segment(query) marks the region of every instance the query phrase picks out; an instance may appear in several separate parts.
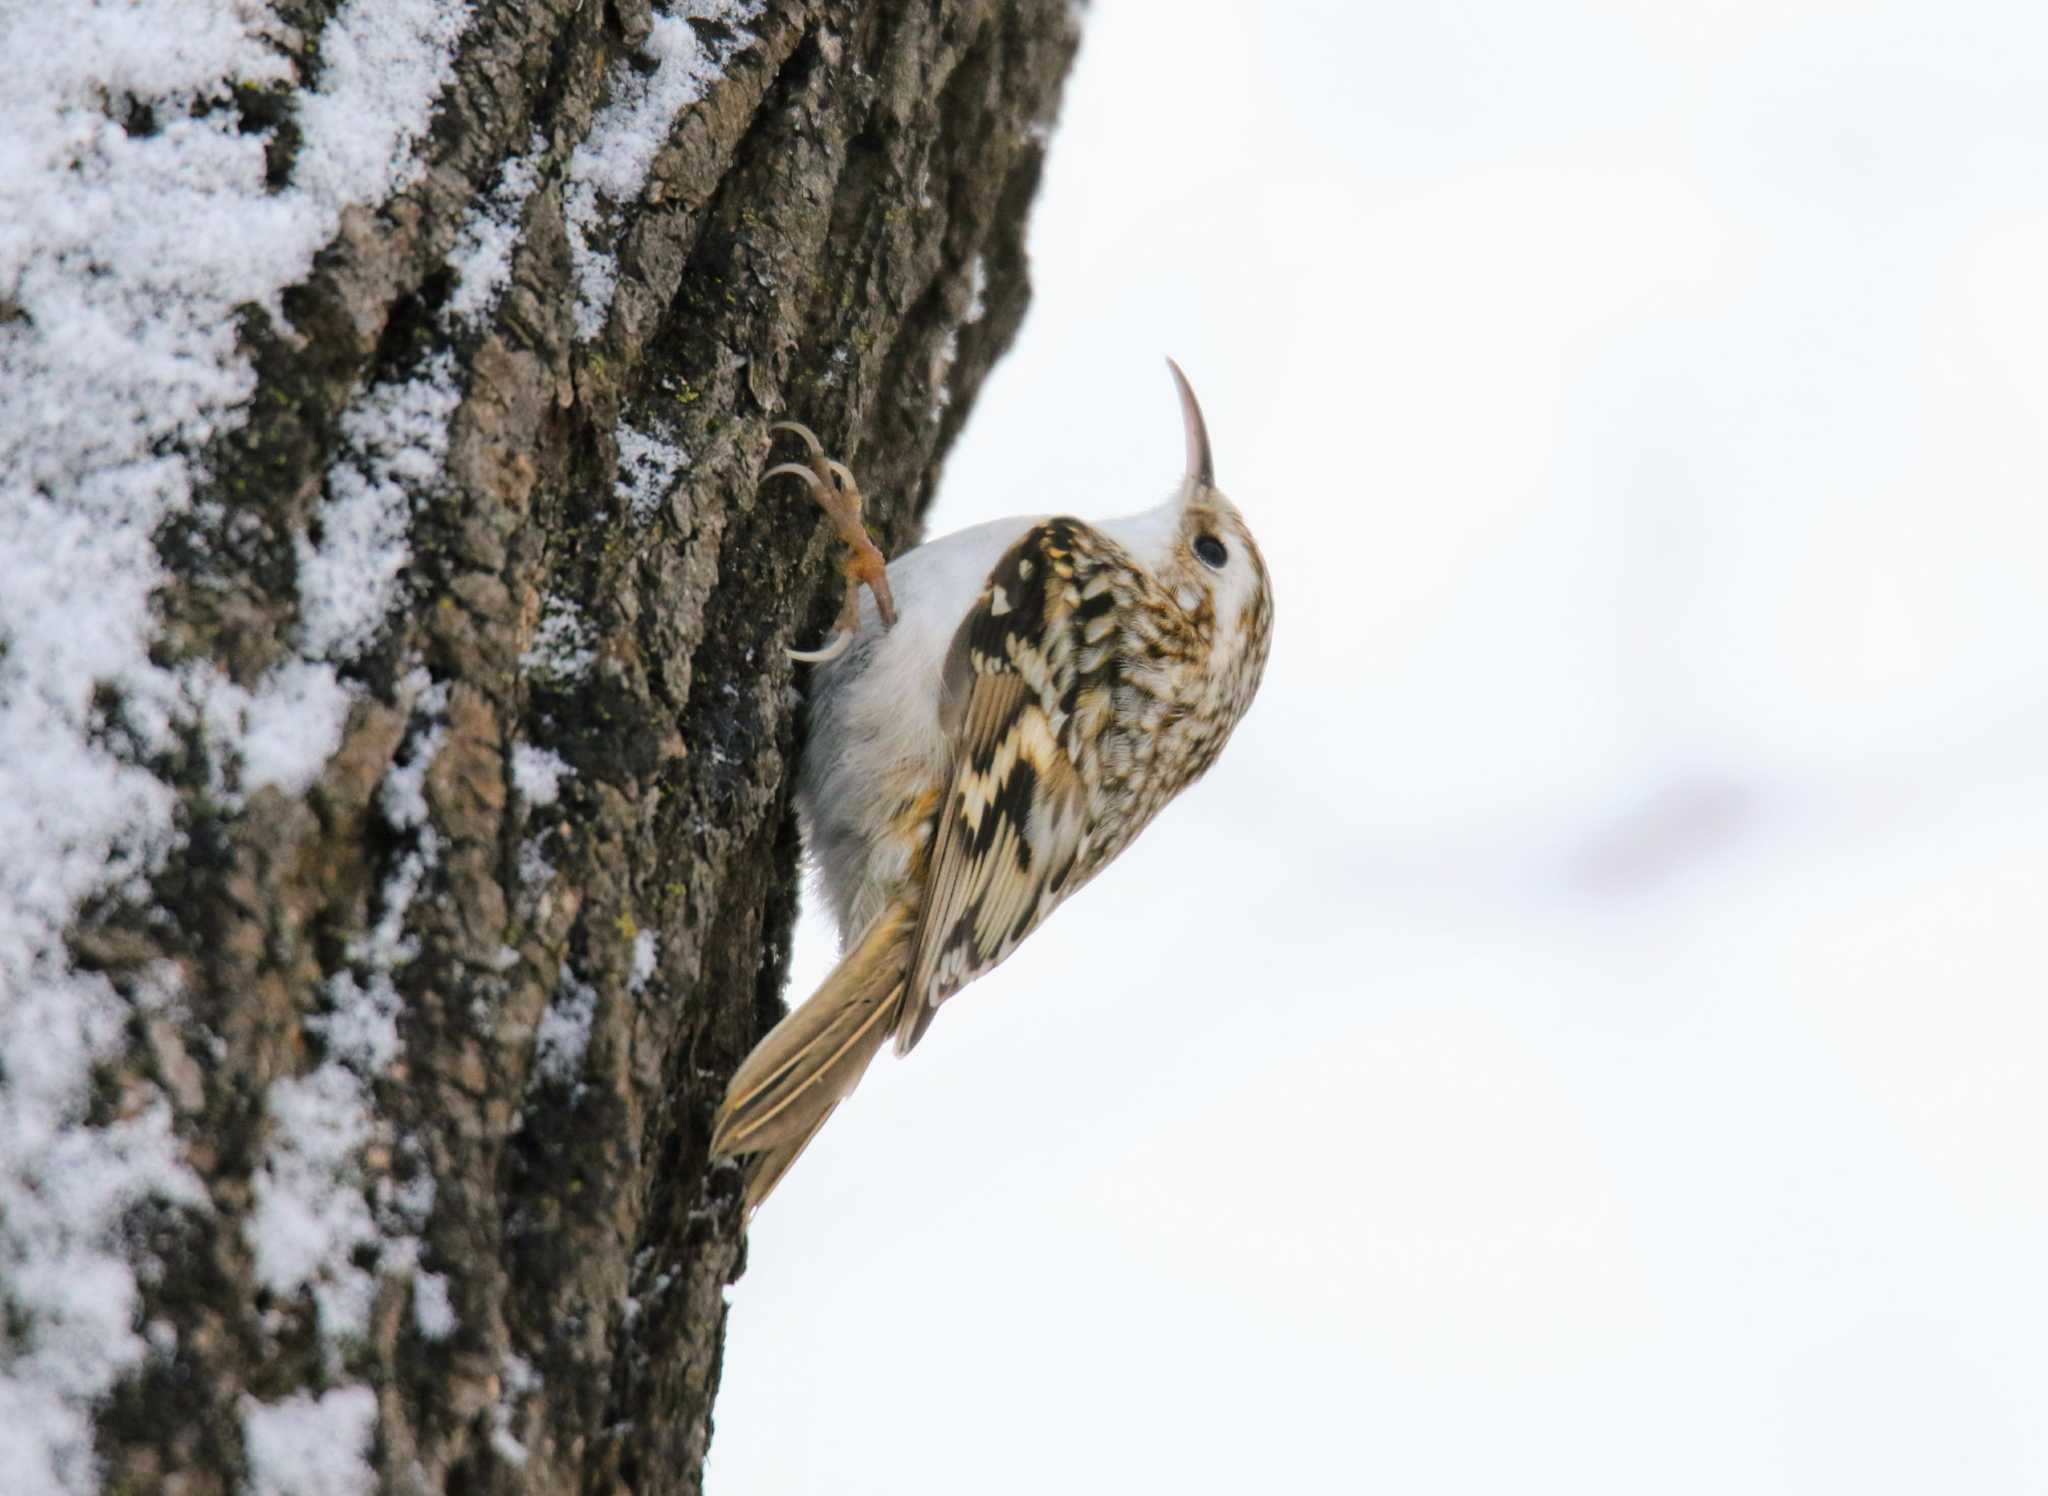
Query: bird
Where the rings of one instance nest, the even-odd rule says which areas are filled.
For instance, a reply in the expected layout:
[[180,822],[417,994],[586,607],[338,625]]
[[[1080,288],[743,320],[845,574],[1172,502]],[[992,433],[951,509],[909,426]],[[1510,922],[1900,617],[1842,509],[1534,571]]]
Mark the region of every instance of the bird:
[[863,529],[858,483],[805,426],[775,423],[805,443],[809,459],[769,469],[805,480],[845,541],[846,600],[829,643],[790,656],[815,666],[795,799],[806,848],[840,933],[843,956],[811,998],[774,1025],[734,1071],[714,1119],[708,1154],[740,1166],[748,1219],[856,1084],[887,1038],[908,1054],[949,997],[1005,960],[1048,914],[1116,857],[1173,797],[1207,771],[1257,693],[1270,649],[1272,606],[1268,567],[1239,509],[1217,488],[1205,419],[1183,370],[1168,358],[1183,421],[1185,473],[1164,502],[1123,518],[1093,523],[1065,514],[1016,516],[974,526],[917,546],[886,564]]

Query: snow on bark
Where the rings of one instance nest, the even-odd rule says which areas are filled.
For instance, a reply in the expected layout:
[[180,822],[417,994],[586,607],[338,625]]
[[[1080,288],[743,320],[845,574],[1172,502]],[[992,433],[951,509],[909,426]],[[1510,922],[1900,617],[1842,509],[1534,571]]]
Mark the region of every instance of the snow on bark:
[[97,1486],[88,1410],[150,1347],[133,1326],[136,1277],[119,1239],[124,1215],[147,1201],[204,1209],[205,1193],[180,1158],[160,1101],[87,1125],[94,1069],[122,1049],[129,1006],[104,977],[72,969],[63,938],[83,900],[154,869],[175,845],[173,792],[143,764],[191,731],[201,735],[224,790],[223,766],[239,760],[244,784],[303,788],[338,744],[346,697],[331,672],[289,661],[251,693],[223,682],[212,670],[154,664],[152,595],[168,581],[153,545],[160,525],[189,507],[203,478],[193,454],[241,421],[256,378],[237,341],[237,308],[252,303],[282,321],[282,290],[304,278],[349,205],[379,203],[406,183],[470,8],[457,0],[355,0],[321,31],[319,84],[295,99],[300,142],[286,187],[272,190],[263,134],[244,132],[235,93],[291,86],[290,30],[254,3],[73,2],[9,8],[0,24],[10,83],[0,98],[0,428],[0,840],[9,850],[0,877],[0,1242],[10,1346],[0,1378],[0,1456],[15,1491],[84,1491]]
[[367,1496],[377,1485],[368,1458],[376,1417],[375,1394],[365,1386],[333,1388],[318,1397],[299,1393],[268,1406],[246,1398],[244,1412],[251,1489],[266,1496]]
[[372,1104],[371,1087],[401,1053],[398,1019],[402,1004],[391,974],[415,957],[416,946],[405,934],[406,915],[439,854],[439,840],[428,820],[424,779],[443,740],[448,688],[429,684],[422,670],[406,683],[419,726],[408,754],[385,778],[378,801],[387,825],[414,840],[380,890],[378,921],[349,951],[350,968],[327,983],[328,1010],[307,1022],[326,1047],[325,1061],[307,1074],[275,1082],[267,1098],[274,1139],[254,1182],[256,1206],[245,1225],[260,1283],[285,1299],[308,1287],[318,1308],[324,1353],[333,1364],[346,1340],[364,1335],[380,1276],[412,1274],[418,1259],[417,1233],[431,1208],[431,1176],[417,1175],[412,1187],[366,1192],[361,1164],[364,1150],[374,1143],[393,1145]]
[[508,159],[493,190],[466,218],[449,263],[456,280],[446,308],[450,316],[466,324],[478,321],[488,314],[510,281],[513,251],[518,242],[526,203],[540,183],[539,165],[546,152],[546,138],[536,131],[525,154]]
[[688,454],[682,448],[652,432],[622,423],[617,432],[619,455],[617,491],[638,524],[651,522],[668,496],[679,473],[688,465]]
[[[638,199],[650,169],[679,111],[701,98],[707,84],[722,74],[726,61],[755,40],[740,24],[759,16],[763,0],[684,0],[671,14],[656,14],[640,53],[656,65],[649,73],[637,59],[622,59],[611,69],[608,103],[571,157],[565,201],[577,287],[575,319],[579,338],[594,338],[603,330],[617,283],[617,264],[609,243],[614,234],[613,213]],[[716,20],[728,27],[725,41],[707,42],[691,21]]]
[[302,647],[313,656],[350,659],[367,647],[397,600],[399,577],[410,558],[408,536],[413,512],[442,477],[448,446],[448,422],[460,401],[452,354],[435,355],[417,377],[373,387],[343,418],[342,433],[349,452],[328,471],[327,498],[318,511],[319,541],[302,535],[297,544]]

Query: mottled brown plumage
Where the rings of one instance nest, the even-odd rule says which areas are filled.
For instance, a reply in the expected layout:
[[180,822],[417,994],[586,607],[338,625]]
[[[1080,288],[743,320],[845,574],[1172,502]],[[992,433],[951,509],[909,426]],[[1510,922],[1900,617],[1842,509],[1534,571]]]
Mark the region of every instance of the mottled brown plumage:
[[867,608],[855,629],[813,657],[827,660],[814,685],[812,737],[801,779],[799,806],[850,951],[815,996],[767,1035],[734,1076],[715,1125],[712,1153],[746,1160],[748,1209],[758,1204],[853,1085],[888,1033],[908,1052],[948,997],[1002,961],[1062,901],[1116,856],[1169,800],[1211,765],[1257,689],[1271,636],[1270,587],[1263,560],[1235,508],[1215,488],[1201,414],[1176,366],[1188,439],[1188,470],[1175,497],[1154,511],[1098,526],[1068,516],[1001,522],[917,548],[888,568],[903,613],[893,629]]

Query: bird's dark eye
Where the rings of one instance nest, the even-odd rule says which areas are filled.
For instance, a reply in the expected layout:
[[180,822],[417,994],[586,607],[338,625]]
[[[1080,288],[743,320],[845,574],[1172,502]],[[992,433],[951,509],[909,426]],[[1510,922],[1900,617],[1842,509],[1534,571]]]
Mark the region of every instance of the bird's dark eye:
[[1214,535],[1204,533],[1195,539],[1192,548],[1197,557],[1210,568],[1220,570],[1228,561],[1228,551],[1224,543]]

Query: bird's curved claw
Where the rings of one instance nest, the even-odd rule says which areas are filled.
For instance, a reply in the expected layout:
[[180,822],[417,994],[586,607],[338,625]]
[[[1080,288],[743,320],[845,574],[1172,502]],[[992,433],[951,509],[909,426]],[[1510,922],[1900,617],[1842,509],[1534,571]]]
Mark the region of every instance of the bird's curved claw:
[[789,431],[803,441],[810,455],[809,463],[790,462],[776,465],[763,474],[761,482],[785,474],[802,478],[810,488],[814,499],[832,520],[847,553],[841,565],[848,587],[835,635],[816,651],[786,650],[791,659],[805,663],[822,663],[839,657],[850,644],[859,622],[858,595],[862,585],[870,590],[885,628],[894,625],[896,614],[886,574],[886,560],[870,538],[861,519],[863,499],[852,473],[845,465],[826,456],[821,442],[810,429],[796,422],[780,421],[770,424],[770,432]]
[[761,479],[763,483],[776,476],[787,474],[804,479],[810,487],[821,507],[826,507],[829,513],[833,495],[811,467],[800,463],[791,462],[777,465],[763,473]]
[[820,649],[807,651],[785,646],[784,652],[791,661],[806,664],[818,664],[827,663],[837,659],[846,652],[852,641],[853,635],[846,630],[837,630]]
[[788,431],[796,435],[804,442],[814,461],[825,461],[822,444],[816,436],[808,427],[794,421],[778,421],[770,424],[768,428],[770,433]]

